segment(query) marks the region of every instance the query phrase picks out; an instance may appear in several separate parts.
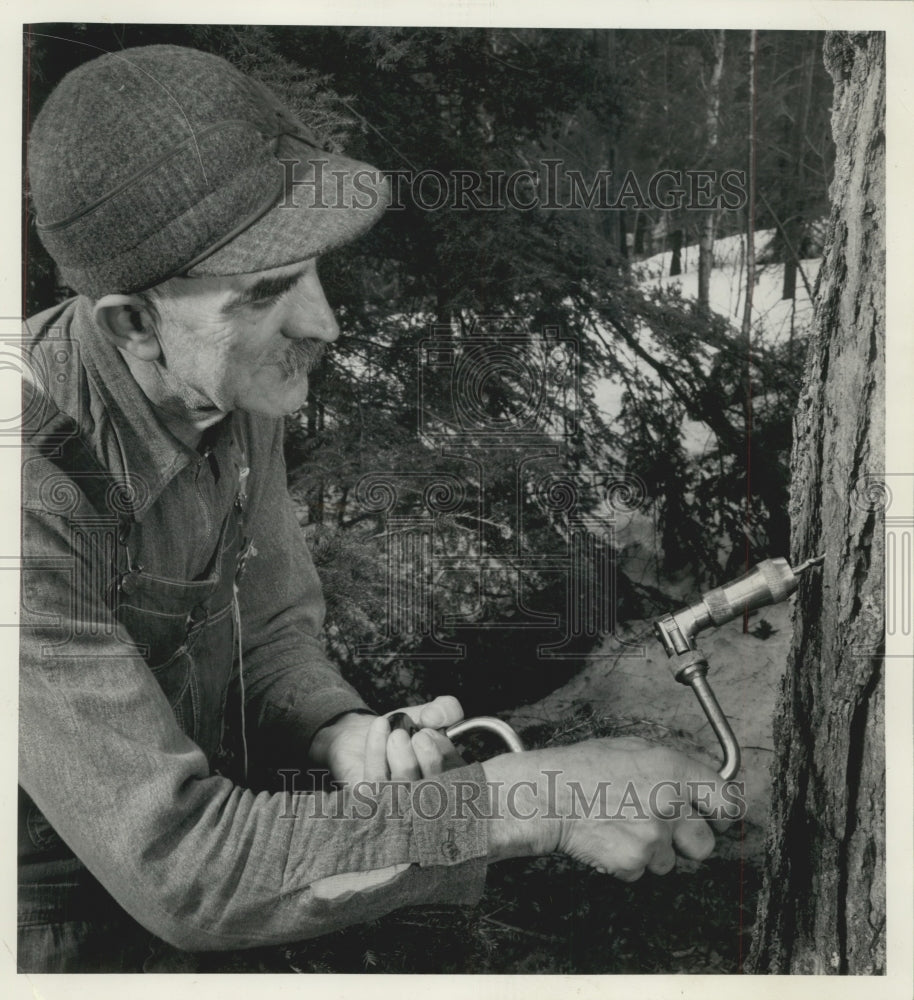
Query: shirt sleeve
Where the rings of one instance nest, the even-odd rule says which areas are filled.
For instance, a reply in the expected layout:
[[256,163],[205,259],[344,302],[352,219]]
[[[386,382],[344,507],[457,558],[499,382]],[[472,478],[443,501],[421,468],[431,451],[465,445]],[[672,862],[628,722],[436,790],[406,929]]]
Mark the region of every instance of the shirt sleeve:
[[[71,849],[127,912],[151,931],[181,949],[215,950],[284,943],[317,935],[415,903],[475,903],[483,889],[487,848],[484,812],[489,800],[482,769],[474,764],[413,785],[362,788],[326,794],[255,793],[209,771],[204,754],[180,729],[166,698],[144,661],[104,628],[104,605],[91,586],[77,595],[73,580],[99,580],[100,553],[71,549],[67,519],[24,508],[23,621],[20,662],[20,783]],[[374,886],[363,880],[352,893],[334,876],[392,868],[393,877]],[[327,667],[317,669],[330,705],[344,688]]]
[[[342,679],[336,666],[329,661],[320,637],[325,609],[320,583],[286,486],[282,421],[252,421],[253,452],[267,456],[265,462],[252,462],[250,507],[245,531],[254,547],[238,589],[243,629],[243,663],[247,718],[252,741],[274,761],[301,761],[319,727],[347,711],[368,710],[358,693]],[[271,436],[263,435],[264,423],[270,428]]]

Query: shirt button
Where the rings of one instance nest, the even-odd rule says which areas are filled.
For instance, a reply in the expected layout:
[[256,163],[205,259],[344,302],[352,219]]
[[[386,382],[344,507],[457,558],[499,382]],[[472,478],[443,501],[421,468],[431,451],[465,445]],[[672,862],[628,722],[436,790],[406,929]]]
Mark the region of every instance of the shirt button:
[[207,608],[201,604],[196,604],[191,610],[188,615],[188,626],[195,626],[205,621],[208,616]]
[[456,860],[460,853],[458,848],[453,841],[448,840],[442,844],[441,848],[443,856],[449,861],[453,861]]

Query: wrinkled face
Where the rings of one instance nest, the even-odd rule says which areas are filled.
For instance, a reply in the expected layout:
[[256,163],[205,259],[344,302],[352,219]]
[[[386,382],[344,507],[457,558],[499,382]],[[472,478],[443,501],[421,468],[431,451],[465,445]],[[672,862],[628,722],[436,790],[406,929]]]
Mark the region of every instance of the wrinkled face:
[[224,413],[237,409],[276,417],[300,408],[308,394],[308,373],[320,356],[326,343],[335,340],[339,331],[317,275],[315,259],[248,275],[175,279],[169,282],[164,297],[154,301],[157,333],[162,352],[161,366],[162,388],[173,408],[179,404],[189,411],[217,410]]

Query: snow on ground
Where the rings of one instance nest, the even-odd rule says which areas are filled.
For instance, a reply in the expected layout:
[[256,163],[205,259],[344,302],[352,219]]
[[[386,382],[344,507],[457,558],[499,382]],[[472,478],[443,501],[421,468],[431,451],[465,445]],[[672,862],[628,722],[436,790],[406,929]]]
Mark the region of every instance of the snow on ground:
[[[800,264],[805,280],[798,273],[795,300],[782,300],[783,264],[763,264],[774,230],[759,231],[755,236],[756,280],[753,296],[753,337],[769,344],[790,338],[791,325],[799,331],[811,323],[813,306],[805,287],[814,288],[820,259],[803,260]],[[746,265],[746,238],[738,235],[716,241],[709,297],[711,309],[729,319],[735,331],[739,330],[745,305]],[[654,585],[652,553],[657,550],[655,525],[639,513],[626,517],[619,517],[615,526],[616,540],[622,551],[622,568],[631,578]],[[681,250],[682,273],[675,277],[668,276],[673,253],[668,250],[636,264],[644,287],[678,288],[684,298],[697,298],[698,274],[698,246],[690,245]],[[687,453],[698,456],[713,445],[711,431],[702,423],[687,420],[684,425],[684,442]],[[597,385],[597,401],[604,413],[613,418],[620,410],[623,387],[609,376]],[[665,589],[683,593],[688,584],[679,586],[664,580]],[[639,362],[640,369],[649,374],[649,368]]]
[[[812,305],[802,277],[798,274],[795,300],[782,300],[783,264],[761,264],[757,262],[752,314],[754,335],[770,344],[789,339],[792,320],[795,328],[800,329],[808,324],[812,315]],[[714,253],[715,266],[711,273],[709,300],[711,310],[728,318],[736,330],[740,328],[745,302],[746,268],[746,241],[744,236],[734,236],[716,241]],[[670,278],[671,251],[655,255],[636,265],[641,274],[643,287],[678,288],[684,298],[696,299],[698,283],[698,246],[683,247],[681,254],[682,274]],[[597,401],[604,413],[613,416],[620,410],[622,385],[609,377],[600,382],[597,392]],[[686,448],[693,454],[700,454],[710,443],[708,430],[702,425],[690,421],[686,427]],[[756,233],[755,251],[757,259],[764,259],[766,249],[774,234],[773,229]],[[810,289],[814,287],[819,265],[819,259],[801,261],[801,267]]]

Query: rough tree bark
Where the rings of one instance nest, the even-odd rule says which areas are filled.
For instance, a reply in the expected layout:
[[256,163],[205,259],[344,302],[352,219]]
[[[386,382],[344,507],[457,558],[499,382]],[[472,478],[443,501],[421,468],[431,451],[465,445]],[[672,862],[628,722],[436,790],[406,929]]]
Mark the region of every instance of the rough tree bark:
[[885,334],[884,171],[885,41],[883,33],[837,33],[827,36],[824,59],[835,86],[832,121],[837,157],[831,195],[833,207],[829,241],[819,278],[811,355],[799,404],[793,457],[792,516],[794,560],[826,552],[823,572],[806,576],[798,594],[793,641],[775,726],[776,759],[767,865],[748,965],[755,972],[880,974],[885,972],[885,756],[883,721],[884,537],[878,483],[884,472],[884,338]]

